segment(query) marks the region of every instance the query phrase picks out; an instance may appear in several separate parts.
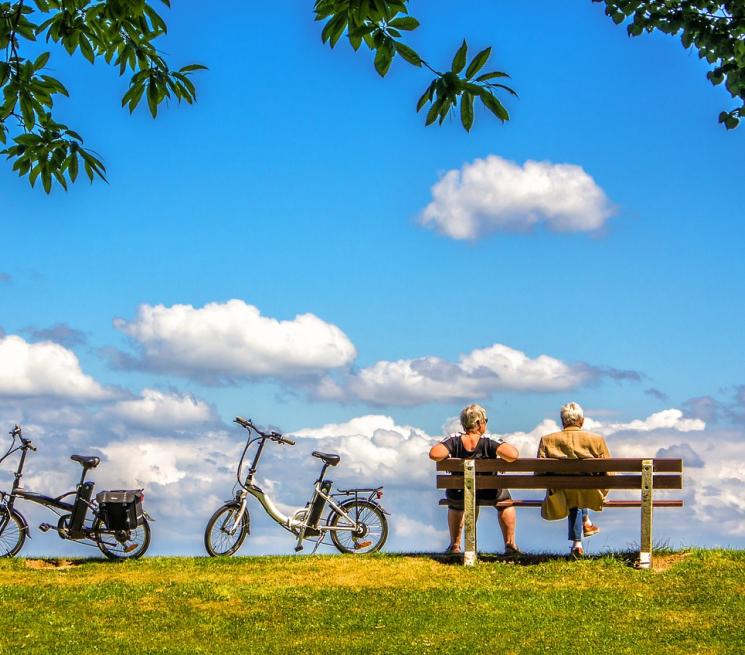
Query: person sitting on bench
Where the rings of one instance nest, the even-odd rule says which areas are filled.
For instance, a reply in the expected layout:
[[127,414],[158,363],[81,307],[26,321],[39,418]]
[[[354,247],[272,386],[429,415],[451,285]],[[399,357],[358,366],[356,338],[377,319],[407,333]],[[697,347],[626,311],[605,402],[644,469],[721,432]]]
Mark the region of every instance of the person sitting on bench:
[[[581,538],[593,536],[601,530],[590,521],[588,508],[601,512],[608,490],[594,489],[578,489],[554,490],[548,489],[541,510],[541,516],[547,520],[558,520],[568,516],[568,538],[572,542],[570,554],[575,557],[582,557],[584,552]],[[537,458],[571,459],[610,458],[610,452],[603,437],[594,433],[583,431],[584,415],[581,406],[573,401],[561,407],[560,413],[563,430],[542,437],[539,444]]]
[[[484,408],[476,404],[472,404],[462,410],[460,419],[464,432],[450,436],[431,448],[428,456],[435,461],[441,461],[450,457],[464,459],[501,458],[507,461],[518,460],[519,454],[516,448],[500,439],[493,439],[485,436],[488,419]],[[448,501],[448,524],[450,535],[450,543],[447,552],[453,554],[461,553],[461,541],[464,519],[463,489],[446,489]],[[498,519],[504,541],[506,555],[519,555],[520,551],[515,542],[516,512],[514,507],[498,507]],[[485,489],[477,491],[477,500],[489,499],[495,503],[512,499],[507,489]]]

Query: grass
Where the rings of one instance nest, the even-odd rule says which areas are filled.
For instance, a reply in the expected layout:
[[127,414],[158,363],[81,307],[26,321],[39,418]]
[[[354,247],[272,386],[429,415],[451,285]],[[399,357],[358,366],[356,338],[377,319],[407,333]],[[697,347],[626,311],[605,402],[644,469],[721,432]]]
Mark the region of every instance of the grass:
[[429,653],[625,653],[644,654],[745,653],[745,551],[718,551],[669,552],[656,559],[656,571],[635,571],[624,554],[606,555],[575,562],[554,556],[534,557],[517,564],[486,556],[475,568],[466,568],[431,555],[257,557],[214,560],[206,558],[154,558],[118,564],[97,560],[0,560],[0,653],[48,653],[77,652],[134,655],[150,653]]

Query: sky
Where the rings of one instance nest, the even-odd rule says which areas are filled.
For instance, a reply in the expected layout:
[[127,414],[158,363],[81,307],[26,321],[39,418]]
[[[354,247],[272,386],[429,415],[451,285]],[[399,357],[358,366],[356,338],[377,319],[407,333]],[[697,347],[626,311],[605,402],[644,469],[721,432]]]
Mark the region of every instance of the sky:
[[[268,448],[257,477],[287,512],[306,503],[318,469],[313,449],[342,455],[332,477],[340,485],[385,485],[384,506],[390,513],[389,551],[435,551],[448,546],[445,510],[440,508],[428,448],[454,430],[461,407],[477,401],[489,411],[489,429],[533,457],[540,436],[556,429],[561,405],[573,399],[585,408],[588,426],[606,436],[612,455],[684,458],[684,509],[656,511],[654,540],[672,546],[745,547],[745,348],[743,177],[745,128],[727,133],[715,119],[733,104],[726,92],[705,80],[706,64],[672,37],[659,34],[631,39],[593,3],[412,1],[409,8],[422,24],[408,41],[436,68],[445,69],[464,36],[472,53],[492,45],[488,69],[507,71],[520,98],[503,97],[512,119],[504,125],[479,107],[470,135],[454,117],[426,129],[415,104],[431,78],[397,58],[385,80],[376,75],[369,52],[323,46],[310,2],[234,3],[208,26],[198,3],[178,2],[164,12],[170,32],[160,45],[173,67],[199,62],[197,105],[170,105],[153,121],[142,106],[131,115],[119,105],[127,82],[103,62],[92,65],[53,49],[49,67],[71,91],[54,109],[106,162],[109,184],[82,182],[47,196],[4,166],[0,173],[0,427],[20,423],[39,448],[27,461],[25,487],[56,495],[72,487],[80,473],[69,454],[98,454],[103,462],[91,475],[97,489],[145,487],[145,508],[155,519],[150,554],[201,554],[203,529],[212,511],[230,497],[246,432],[231,422],[237,414],[297,436],[297,446]],[[603,530],[589,545],[593,552],[631,547],[640,540],[637,512],[610,509],[595,519]],[[521,510],[516,541],[524,550],[565,552],[565,526]],[[294,541],[255,506],[244,554],[291,553]],[[86,555],[85,547],[33,531],[27,555]],[[500,551],[496,517],[489,511],[479,521],[479,545]],[[33,526],[50,518],[42,509],[19,503]],[[0,482],[8,488],[17,459],[0,464]]]

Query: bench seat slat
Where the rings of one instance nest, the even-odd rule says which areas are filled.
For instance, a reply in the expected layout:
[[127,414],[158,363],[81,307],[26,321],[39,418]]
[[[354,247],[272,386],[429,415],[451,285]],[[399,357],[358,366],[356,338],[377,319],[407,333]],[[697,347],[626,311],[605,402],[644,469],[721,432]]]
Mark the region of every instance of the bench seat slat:
[[[477,500],[477,505],[482,506],[508,507],[512,506],[517,507],[539,507],[543,504],[541,500],[530,500],[514,499],[511,501],[501,501],[495,504],[493,501],[483,500]],[[637,508],[641,507],[641,501],[635,500],[610,500],[604,502],[604,507],[613,508]],[[656,508],[678,508],[683,507],[683,501],[674,499],[666,499],[662,500],[653,500],[653,506]],[[448,499],[441,499],[438,504],[442,506],[448,505]]]
[[[619,458],[572,460],[525,458],[510,462],[498,459],[484,459],[476,461],[476,472],[532,472],[541,473],[548,472],[571,473],[616,472],[641,472],[642,458]],[[659,458],[653,460],[653,472],[658,473],[682,473],[682,459]],[[463,472],[463,459],[447,459],[437,463],[437,471]]]
[[[588,475],[500,475],[496,476],[492,475],[477,476],[476,483],[476,489],[599,489],[641,489],[641,475],[631,475],[596,476]],[[682,475],[654,475],[654,489],[682,489]],[[439,475],[437,479],[437,488],[444,489],[463,489],[463,477],[459,475]]]

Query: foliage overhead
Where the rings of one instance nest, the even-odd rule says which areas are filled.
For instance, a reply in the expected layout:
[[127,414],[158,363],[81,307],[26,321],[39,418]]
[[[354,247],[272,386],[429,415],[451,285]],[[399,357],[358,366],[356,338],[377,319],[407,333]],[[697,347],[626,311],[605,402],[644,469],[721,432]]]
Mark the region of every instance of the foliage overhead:
[[740,103],[739,107],[719,113],[719,122],[724,124],[727,129],[734,129],[745,116],[745,0],[716,1],[706,0],[655,0],[643,2],[638,0],[593,0],[593,2],[605,2],[605,12],[617,25],[631,19],[627,26],[628,36],[637,36],[657,30],[670,35],[680,35],[682,45],[686,50],[692,47],[697,50],[699,58],[706,60],[711,67],[706,76],[714,86],[724,83],[730,95]]
[[468,46],[465,39],[456,51],[448,70],[437,70],[402,40],[403,33],[417,29],[420,24],[418,20],[408,15],[407,0],[315,0],[316,21],[326,21],[320,38],[333,48],[344,34],[355,51],[364,43],[374,53],[375,70],[382,76],[386,75],[396,54],[410,65],[428,69],[435,76],[418,100],[417,112],[429,105],[424,124],[429,125],[437,121],[442,124],[449,113],[459,105],[461,124],[469,132],[474,118],[474,103],[476,99],[502,122],[510,119],[507,110],[494,93],[498,90],[517,95],[512,88],[495,80],[510,77],[502,71],[481,72],[491,53],[490,47],[480,51],[468,61]]
[[[325,22],[321,38],[333,48],[344,34],[355,51],[364,43],[374,54],[374,67],[381,76],[386,75],[396,54],[413,67],[426,68],[435,77],[417,103],[417,112],[429,104],[425,124],[442,123],[447,115],[459,105],[461,123],[467,131],[471,129],[474,117],[474,98],[478,100],[503,122],[509,119],[509,114],[494,92],[506,92],[516,96],[514,89],[493,80],[510,76],[503,72],[493,71],[475,76],[484,66],[491,53],[491,47],[479,52],[464,71],[467,60],[467,44],[464,40],[456,53],[449,70],[440,71],[402,41],[403,33],[418,29],[420,22],[408,13],[408,0],[315,0],[316,20]],[[656,31],[679,36],[685,49],[693,47],[712,66],[706,77],[715,85],[724,83],[731,96],[740,102],[740,107],[720,113],[719,120],[728,130],[737,127],[741,118],[745,117],[745,0],[730,0],[723,2],[704,0],[591,0],[605,3],[605,13],[617,24],[630,20],[627,29],[630,36]]]
[[[20,176],[27,176],[33,187],[39,177],[47,194],[55,181],[64,188],[77,179],[80,166],[91,181],[97,176],[105,181],[105,166],[91,150],[84,148],[81,134],[54,120],[53,105],[56,95],[69,96],[63,82],[45,73],[52,53],[47,50],[32,59],[23,55],[30,42],[42,40],[60,45],[70,55],[81,55],[91,63],[100,58],[117,68],[120,76],[129,75],[128,87],[120,102],[132,113],[144,98],[154,119],[161,104],[172,98],[192,104],[197,96],[190,75],[205,66],[194,64],[172,69],[152,43],[167,32],[166,22],[146,0],[17,0],[0,4],[0,56],[0,144],[7,146],[0,153],[6,155]],[[315,19],[324,23],[320,38],[333,49],[344,35],[356,52],[362,45],[373,52],[374,68],[385,77],[396,57],[434,75],[415,105],[418,112],[426,108],[425,124],[442,123],[449,114],[458,110],[462,126],[469,132],[474,122],[474,107],[477,102],[504,123],[510,115],[497,94],[518,95],[504,80],[510,76],[501,70],[484,71],[492,50],[489,46],[469,58],[466,39],[458,46],[448,68],[439,69],[405,43],[405,35],[421,25],[408,11],[409,0],[314,0]],[[617,24],[625,23],[630,37],[656,31],[679,36],[685,49],[693,48],[711,65],[706,77],[715,85],[723,84],[740,106],[720,113],[718,122],[733,130],[745,116],[745,0],[591,0],[605,4],[605,13]],[[159,1],[170,8],[170,0]]]
[[[8,145],[1,153],[14,162],[13,169],[21,176],[27,176],[32,186],[40,178],[44,190],[49,194],[54,180],[66,190],[68,181],[75,182],[80,167],[92,182],[95,176],[106,181],[104,164],[92,151],[83,147],[83,138],[78,133],[53,118],[53,106],[56,95],[69,96],[62,82],[44,72],[48,67],[51,52],[47,50],[33,59],[24,56],[24,47],[37,40],[59,44],[71,55],[80,54],[92,64],[99,58],[118,68],[119,76],[130,74],[128,88],[122,98],[122,106],[126,105],[131,114],[144,97],[154,119],[160,105],[171,97],[192,104],[196,98],[196,90],[189,76],[205,66],[193,64],[172,70],[153,45],[154,40],[166,33],[166,22],[146,0],[35,0],[31,2],[21,0],[14,2],[0,2],[0,49],[5,51],[4,61],[0,57],[0,143]],[[160,0],[169,7],[171,0]]]

